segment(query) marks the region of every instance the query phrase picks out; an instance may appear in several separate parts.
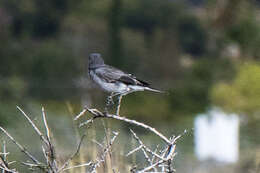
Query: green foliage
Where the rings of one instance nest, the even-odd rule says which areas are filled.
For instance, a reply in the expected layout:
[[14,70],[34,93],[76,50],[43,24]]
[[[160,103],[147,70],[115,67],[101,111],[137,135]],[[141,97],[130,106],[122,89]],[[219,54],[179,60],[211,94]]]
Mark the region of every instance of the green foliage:
[[233,71],[232,64],[226,59],[212,59],[206,58],[208,59],[202,59],[198,61],[192,65],[191,69],[185,76],[184,82],[176,86],[180,87],[175,87],[172,91],[169,101],[173,112],[177,114],[182,114],[189,115],[191,114],[196,115],[196,113],[200,113],[205,111],[211,104],[209,97],[209,92],[212,86],[217,81],[225,79],[227,80],[232,77]]
[[[152,82],[156,81],[166,88],[172,91],[168,97],[159,103],[163,109],[172,108],[164,113],[170,117],[171,113],[186,114],[200,112],[210,105],[209,92],[212,86],[219,81],[229,81],[233,76],[232,62],[215,56],[221,55],[226,43],[213,54],[209,55],[209,47],[219,46],[213,35],[212,26],[208,26],[200,12],[198,13],[187,3],[179,1],[144,0],[140,1],[114,0],[109,1],[81,0],[77,1],[67,0],[48,0],[44,1],[36,0],[19,1],[15,0],[5,0],[0,2],[1,10],[0,21],[4,21],[3,31],[0,31],[0,54],[1,58],[0,69],[0,97],[16,99],[27,97],[54,99],[76,96],[81,91],[73,85],[80,76],[86,76],[87,69],[85,64],[87,53],[95,51],[103,53],[107,62]],[[258,46],[260,41],[259,26],[257,22],[255,12],[250,13],[249,10],[244,10],[245,14],[241,14],[231,26],[222,30],[216,28],[216,34],[221,41],[229,41],[237,43],[247,54],[247,58],[258,57]],[[192,61],[190,66],[183,67],[181,63],[182,57],[188,54]],[[152,104],[146,104],[144,99],[140,99],[145,107],[152,111]],[[202,13],[205,7],[201,6]],[[151,103],[156,104],[151,99]]]
[[145,92],[146,93],[139,93],[133,94],[123,98],[122,108],[121,109],[121,113],[127,115],[134,117],[135,117],[139,120],[151,120],[151,121],[160,119],[162,120],[166,120],[173,117],[169,117],[171,116],[171,112],[169,110],[169,103],[168,103],[165,95],[164,94],[160,94],[156,95]]
[[[75,80],[79,73],[79,59],[75,57],[66,45],[64,45],[59,41],[49,40],[36,45],[30,41],[24,41],[17,44],[18,48],[13,49],[13,51],[3,57],[3,62],[0,66],[3,66],[1,75],[4,78],[0,81],[4,83],[0,87],[0,96],[5,97],[5,100],[11,99],[20,98],[24,96],[37,96],[37,98],[61,98],[74,95],[76,94]],[[69,90],[74,90],[73,93],[67,91]]]
[[109,39],[110,60],[111,64],[122,66],[124,65],[124,61],[122,49],[122,41],[121,37],[122,19],[121,12],[122,14],[122,4],[121,0],[112,0],[111,6],[109,11],[110,11],[108,19],[109,33],[110,38]]
[[247,15],[243,15],[240,20],[235,23],[227,29],[226,36],[227,39],[240,45],[242,52],[243,53],[247,56],[252,56],[258,58],[259,58],[259,54],[260,34],[260,26],[256,15],[254,10],[249,5],[249,9],[246,12]]
[[260,108],[260,64],[255,62],[250,62],[239,66],[236,77],[234,79],[231,83],[219,83],[214,86],[211,90],[211,98],[213,103],[226,109],[227,110],[236,112],[243,113],[251,114],[259,112]]
[[2,3],[7,10],[9,14],[13,18],[10,27],[13,35],[17,37],[26,36],[37,38],[44,38],[54,36],[57,34],[60,28],[60,25],[65,13],[67,12],[68,6],[68,0],[48,0],[44,1],[36,0],[28,0],[24,2],[22,1],[8,0],[4,0]]
[[195,17],[187,16],[185,17],[184,17],[180,20],[179,21],[177,29],[179,42],[181,47],[184,52],[190,54],[194,56],[201,56],[206,53],[206,49],[207,37],[206,31]]
[[175,3],[168,1],[148,0],[144,0],[142,1],[125,1],[124,4],[125,4],[123,9],[123,22],[124,26],[125,26],[132,29],[141,31],[147,36],[151,36],[151,35],[157,28],[172,29],[172,32],[174,32],[174,28],[184,14],[185,12],[185,6],[179,3]]
[[17,100],[24,98],[22,97],[26,96],[27,91],[28,87],[27,86],[26,81],[21,78],[17,76],[11,76],[11,77],[4,79],[4,81],[0,88],[0,100],[10,101],[16,99],[14,100],[19,99]]
[[[25,74],[26,78],[31,82],[30,85],[29,91],[33,96],[42,97],[50,97],[57,98],[76,94],[75,91],[71,93],[66,92],[66,90],[74,90],[76,89],[74,85],[75,79],[79,75],[78,59],[72,55],[72,53],[64,46],[60,45],[60,47],[54,46],[59,43],[50,41],[49,43],[43,44],[38,47],[28,55],[28,59],[33,59],[33,61],[28,61],[32,63],[28,65],[28,69],[26,69]],[[46,96],[42,95],[41,92],[48,93]],[[33,73],[30,72],[33,71]]]

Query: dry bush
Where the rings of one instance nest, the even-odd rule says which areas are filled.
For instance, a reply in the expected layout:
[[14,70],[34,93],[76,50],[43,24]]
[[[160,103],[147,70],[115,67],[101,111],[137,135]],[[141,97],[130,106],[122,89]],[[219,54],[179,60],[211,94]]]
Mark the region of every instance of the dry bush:
[[[33,129],[40,138],[42,146],[41,146],[44,157],[44,161],[41,161],[32,154],[21,144],[8,133],[4,128],[0,126],[0,130],[10,139],[29,160],[20,163],[27,166],[32,172],[58,173],[63,172],[75,173],[78,172],[88,172],[92,173],[101,172],[115,173],[124,172],[142,173],[147,172],[174,172],[173,165],[173,160],[176,155],[175,149],[176,147],[176,140],[180,138],[181,135],[168,138],[154,128],[143,123],[120,116],[118,110],[116,115],[107,113],[100,112],[99,110],[95,109],[84,108],[73,120],[78,121],[83,115],[87,114],[90,118],[86,122],[80,123],[79,127],[83,127],[87,126],[88,130],[92,127],[92,123],[98,119],[102,120],[107,118],[121,121],[125,123],[140,127],[149,131],[161,139],[163,144],[154,148],[148,147],[142,139],[131,129],[130,130],[133,138],[130,138],[129,145],[131,145],[131,139],[135,140],[137,144],[136,146],[130,146],[131,150],[129,151],[123,151],[124,155],[115,145],[115,141],[117,140],[120,133],[107,128],[103,122],[104,130],[103,140],[99,141],[95,137],[95,135],[88,137],[84,134],[78,138],[78,143],[73,153],[66,159],[60,157],[60,153],[57,152],[59,146],[55,146],[53,137],[50,132],[44,109],[42,107],[42,117],[44,128],[44,133],[39,129],[31,119],[21,108],[17,106],[18,109],[31,125]],[[5,143],[4,144],[0,156],[0,170],[4,173],[12,172],[17,173],[18,170],[9,165],[15,162],[7,160],[8,154]],[[122,160],[137,153],[138,151],[145,162],[142,166],[127,162],[122,163]],[[83,140],[91,141],[95,147],[92,147],[85,149],[81,147]],[[154,141],[149,141],[150,145]]]

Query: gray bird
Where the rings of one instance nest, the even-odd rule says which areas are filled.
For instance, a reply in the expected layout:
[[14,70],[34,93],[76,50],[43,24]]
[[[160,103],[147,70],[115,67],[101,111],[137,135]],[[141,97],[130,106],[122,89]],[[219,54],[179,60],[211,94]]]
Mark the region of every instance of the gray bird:
[[119,96],[118,98],[117,115],[119,115],[120,105],[122,97],[123,96],[133,92],[146,90],[156,92],[162,93],[162,91],[157,90],[150,87],[149,83],[146,82],[138,79],[134,76],[132,74],[126,73],[118,69],[111,66],[105,64],[104,61],[99,53],[92,53],[89,57],[89,75],[92,80],[97,84],[105,91],[110,93],[111,95],[107,97],[107,101],[105,109],[105,112],[107,112],[107,107],[114,103],[113,101],[113,97],[115,96]]
[[89,75],[92,80],[96,83],[105,91],[110,92],[108,93],[113,93],[112,96],[119,95],[125,95],[131,93],[131,92],[148,90],[149,91],[157,92],[161,93],[162,91],[157,90],[150,87],[150,84],[137,78],[131,74],[127,73],[124,72],[111,66],[105,64],[104,61],[99,53],[91,53],[89,57]]

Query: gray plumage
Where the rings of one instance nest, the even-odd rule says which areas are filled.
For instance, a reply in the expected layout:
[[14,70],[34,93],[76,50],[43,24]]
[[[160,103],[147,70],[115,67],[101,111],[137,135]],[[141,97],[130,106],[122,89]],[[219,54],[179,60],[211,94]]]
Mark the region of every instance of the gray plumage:
[[160,91],[155,89],[149,88],[150,84],[137,78],[131,74],[126,73],[122,71],[111,66],[105,64],[104,61],[99,53],[91,53],[89,57],[89,75],[92,80],[96,83],[104,90],[111,93],[124,94],[131,93],[129,92],[142,91],[147,90],[155,92],[162,92]]

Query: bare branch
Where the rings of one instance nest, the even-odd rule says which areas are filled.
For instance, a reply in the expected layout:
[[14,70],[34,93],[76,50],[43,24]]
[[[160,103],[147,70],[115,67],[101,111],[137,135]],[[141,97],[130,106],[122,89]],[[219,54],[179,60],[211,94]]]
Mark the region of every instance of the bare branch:
[[44,124],[46,131],[46,135],[49,142],[50,140],[50,131],[47,123],[45,111],[43,106],[42,108],[42,113]]
[[[171,141],[164,136],[164,135],[159,132],[154,128],[143,123],[133,120],[123,117],[111,114],[103,113],[96,109],[92,109],[86,108],[83,110],[87,109],[86,110],[93,115],[93,117],[91,121],[92,121],[97,118],[109,118],[116,119],[122,121],[138,126],[142,127],[152,132],[158,136],[164,141],[168,144],[171,144]],[[81,126],[85,125],[85,123],[82,123]]]
[[[157,152],[159,145],[157,145],[155,149],[154,153],[158,153]],[[153,155],[151,161],[153,163],[156,157],[154,156],[156,155]]]
[[114,135],[110,140],[106,147],[102,147],[104,148],[103,152],[102,152],[100,157],[97,158],[95,162],[93,162],[93,164],[91,166],[90,172],[92,173],[96,172],[97,167],[99,167],[101,163],[105,162],[105,158],[106,154],[110,151],[111,147],[119,133],[117,132],[113,132]]
[[94,119],[95,118],[92,118],[88,120],[80,124],[79,123],[79,127],[85,126],[89,124],[93,123]]
[[[103,123],[105,134],[103,142],[99,142],[94,139],[91,140],[100,147],[98,153],[97,157],[87,162],[82,159],[78,165],[71,162],[76,156],[80,152],[80,148],[82,144],[85,134],[79,139],[79,134],[78,137],[79,142],[75,152],[71,154],[69,158],[65,162],[60,165],[57,164],[56,155],[54,151],[55,147],[52,143],[52,136],[48,125],[44,107],[42,107],[42,114],[43,124],[45,129],[43,134],[26,113],[17,105],[17,108],[29,122],[33,128],[33,129],[40,137],[42,144],[42,150],[46,163],[41,163],[10,135],[5,129],[0,126],[0,131],[3,131],[12,142],[28,157],[33,161],[27,162],[21,162],[33,170],[41,168],[45,173],[61,173],[75,168],[86,167],[87,170],[92,173],[96,173],[99,167],[104,166],[104,168],[113,172],[117,172],[112,163],[117,161],[112,157],[115,150],[112,150],[112,146],[119,133],[117,132],[110,132],[105,126],[103,121]],[[104,113],[96,109],[84,108],[73,120],[77,120],[88,111],[91,115],[86,122],[80,124],[80,127],[94,122],[95,119],[101,118],[102,120],[105,118],[109,118],[117,120],[143,128],[151,132],[160,138],[164,142],[162,146],[157,145],[155,148],[145,145],[146,141],[143,142],[134,131],[130,129],[134,139],[136,140],[138,144],[134,145],[133,149],[126,154],[126,158],[136,152],[142,151],[144,159],[148,162],[146,164],[142,169],[135,167],[130,172],[136,173],[155,172],[153,173],[166,172],[173,172],[173,160],[176,154],[176,142],[182,135],[176,136],[178,137],[173,136],[169,138],[165,136],[154,128],[138,121],[129,119],[125,117],[119,116],[122,96],[120,96],[118,102],[116,114]],[[11,170],[8,166],[9,164],[6,160],[7,153],[5,147],[2,154],[0,152],[0,169],[2,173],[9,172],[17,173],[17,170]]]
[[136,152],[140,150],[140,148],[141,150],[143,146],[141,144],[140,146],[134,149],[128,153],[126,154],[126,158],[127,157]]
[[0,168],[2,171],[0,172],[4,173],[8,173],[15,172],[15,170],[13,170],[9,169],[9,164],[7,160],[7,155],[9,154],[6,150],[6,144],[4,140],[3,143],[3,148],[2,146],[3,153],[0,153]]
[[46,116],[45,111],[43,106],[42,109],[42,117],[44,125],[46,132],[47,139],[46,143],[47,141],[46,148],[47,146],[47,151],[46,151],[43,146],[42,148],[43,148],[44,155],[46,159],[47,163],[49,167],[53,172],[57,172],[58,168],[56,160],[55,152],[55,148],[53,144],[52,143],[51,139],[50,132],[46,118]]
[[0,130],[4,132],[11,141],[16,145],[17,145],[20,150],[32,160],[35,164],[39,165],[43,165],[42,163],[37,160],[34,156],[27,151],[27,149],[17,142],[5,129],[0,126]]
[[60,171],[62,172],[67,170],[76,168],[89,166],[93,164],[91,161],[83,164],[82,164],[74,166],[68,167]]
[[[84,134],[81,138],[78,145],[76,150],[70,157],[61,167],[57,172],[62,172],[68,169],[68,168],[66,168],[71,160],[79,153],[80,149],[82,143],[84,138],[85,138],[86,135]],[[73,169],[71,168],[73,167],[69,168],[70,169]]]
[[87,109],[85,108],[73,119],[76,120],[80,118],[80,117],[86,113]]
[[[157,169],[162,171],[163,172],[173,172],[172,165],[172,161],[175,155],[176,155],[175,150],[176,145],[175,144],[176,142],[182,135],[175,137],[174,136],[170,138],[169,139],[152,127],[143,123],[133,120],[120,116],[117,110],[117,115],[105,113],[100,112],[99,110],[95,109],[84,108],[84,110],[79,114],[81,115],[85,114],[86,110],[87,111],[94,117],[92,117],[85,122],[80,124],[80,126],[86,125],[93,122],[95,119],[100,118],[110,118],[118,120],[144,128],[148,130],[162,139],[168,145],[166,145],[164,150],[163,151],[159,151],[160,154],[157,153],[158,145],[154,151],[148,148],[132,130],[131,131],[134,137],[138,142],[139,146],[134,149],[127,154],[125,155],[128,156],[140,150],[142,150],[145,158],[149,164],[150,165],[137,172],[144,172],[152,170],[155,172],[158,172]],[[94,165],[94,171],[96,168],[100,163],[100,162],[104,161],[103,159],[99,159]],[[136,167],[133,171],[132,169],[131,172],[136,172]],[[75,119],[79,119],[78,115]]]
[[[137,140],[144,150],[148,152],[152,155],[162,160],[166,161],[167,160],[156,153],[152,151],[146,146],[145,146],[141,140],[139,138],[133,131],[133,130],[130,129],[131,133],[133,134],[135,139]],[[150,160],[149,162],[151,162]]]
[[97,141],[93,139],[92,142],[93,142],[99,146],[99,147],[103,149],[104,146],[100,143]]
[[2,170],[2,173],[19,173],[17,171],[13,169],[9,169],[8,167],[2,166],[0,163],[0,170]]
[[47,167],[46,165],[41,165],[27,162],[20,162],[23,164],[29,167],[30,167],[30,169],[34,170],[35,168],[39,169],[43,169],[45,173],[47,170],[48,172]]
[[159,161],[143,169],[139,171],[136,172],[139,173],[145,173],[150,170],[161,164],[165,162],[166,161],[160,160]]
[[48,141],[37,127],[34,123],[24,111],[18,106],[17,107],[17,108],[26,118],[32,126],[33,128],[44,142],[48,147],[49,143]]
[[3,159],[6,163],[7,159],[7,156],[8,154],[6,150],[6,143],[7,142],[3,141]]
[[142,141],[141,141],[133,131],[133,130],[130,129],[131,133],[135,136],[134,137],[139,143],[143,152],[145,158],[148,163],[151,164],[151,160],[148,155],[145,148],[146,146],[145,147]]

